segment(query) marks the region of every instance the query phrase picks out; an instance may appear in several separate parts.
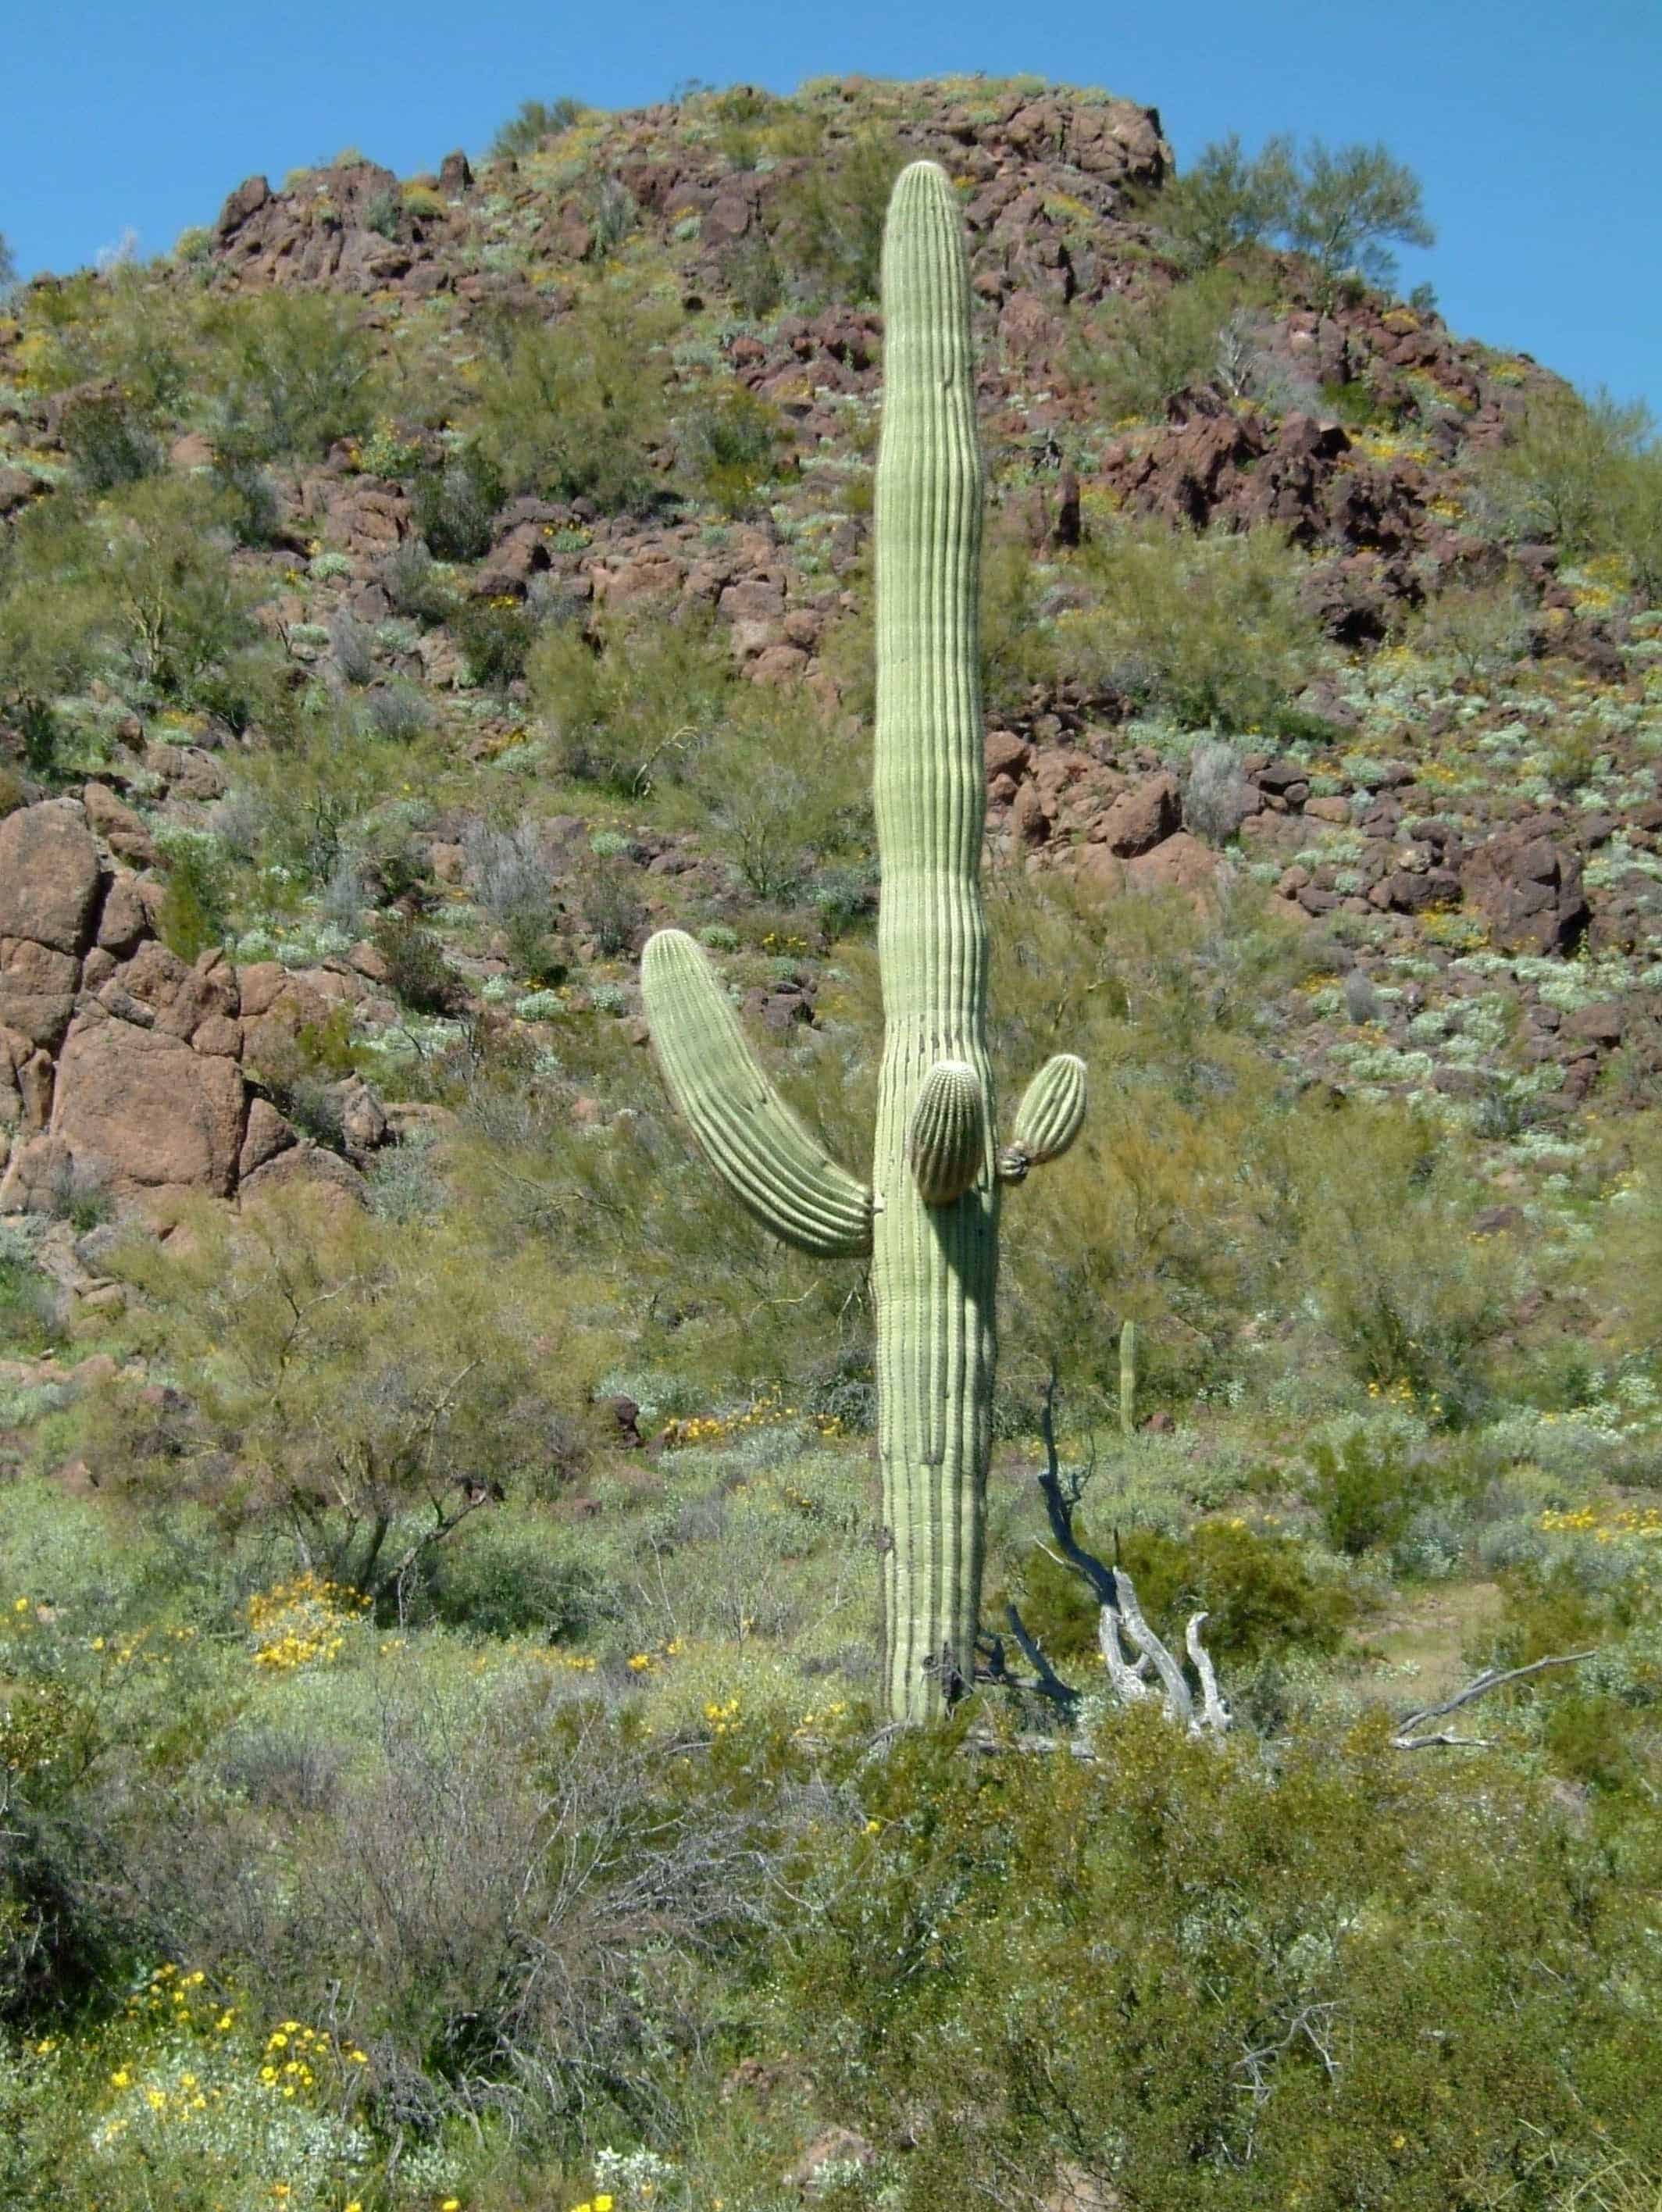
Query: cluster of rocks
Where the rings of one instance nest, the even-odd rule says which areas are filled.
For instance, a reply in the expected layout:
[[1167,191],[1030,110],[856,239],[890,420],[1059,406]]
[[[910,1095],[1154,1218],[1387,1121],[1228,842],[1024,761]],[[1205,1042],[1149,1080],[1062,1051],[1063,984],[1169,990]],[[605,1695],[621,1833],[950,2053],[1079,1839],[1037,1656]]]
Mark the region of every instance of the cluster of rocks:
[[394,1133],[373,1089],[355,1077],[337,1083],[326,1110],[339,1147],[321,1146],[280,1112],[261,1073],[293,1062],[297,1036],[327,1021],[332,1003],[364,996],[373,986],[350,970],[294,976],[274,963],[235,969],[217,948],[189,964],[168,950],[155,933],[166,884],[124,862],[150,858],[143,824],[106,786],[90,784],[81,799],[58,799],[13,811],[0,824],[0,1212],[61,1213],[96,1195],[163,1219],[170,1200],[188,1191],[227,1199],[306,1176],[361,1194],[361,1168]]
[[[1384,771],[1367,790],[1313,796],[1309,769],[1296,760],[1259,751],[1243,754],[1233,822],[1250,857],[1271,858],[1305,842],[1308,823],[1356,831],[1355,856],[1311,866],[1289,859],[1276,889],[1293,913],[1316,921],[1338,911],[1415,916],[1467,903],[1484,917],[1492,945],[1508,951],[1565,955],[1576,951],[1593,919],[1583,884],[1582,854],[1577,825],[1562,811],[1534,810],[1477,838],[1436,815],[1413,807],[1414,770],[1405,765]],[[993,730],[986,741],[994,849],[1036,870],[1057,866],[1102,890],[1211,889],[1222,857],[1185,825],[1183,786],[1149,749],[1113,753],[1113,732],[1040,745],[1009,730]]]

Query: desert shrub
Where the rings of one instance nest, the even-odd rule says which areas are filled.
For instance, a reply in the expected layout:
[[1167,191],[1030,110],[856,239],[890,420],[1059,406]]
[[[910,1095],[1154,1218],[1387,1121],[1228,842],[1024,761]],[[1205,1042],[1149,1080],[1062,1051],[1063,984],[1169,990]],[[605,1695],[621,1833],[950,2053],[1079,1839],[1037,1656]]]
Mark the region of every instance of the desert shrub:
[[373,690],[361,702],[367,726],[379,737],[393,743],[408,744],[433,726],[436,716],[433,702],[417,684],[399,678]]
[[370,1592],[392,1589],[445,1536],[497,1497],[554,1488],[577,1460],[577,1416],[588,1377],[577,1361],[557,1376],[542,1371],[535,1337],[558,1307],[524,1270],[501,1257],[488,1265],[435,1228],[391,1222],[304,1188],[269,1195],[233,1223],[209,1222],[189,1258],[142,1249],[123,1264],[147,1293],[147,1327],[179,1349],[220,1344],[227,1356],[199,1370],[195,1413],[209,1439],[236,1439],[235,1476],[228,1477],[225,1508],[303,1529],[310,1564],[331,1580]]
[[157,933],[169,950],[188,963],[193,963],[204,950],[224,940],[228,927],[231,891],[225,855],[212,840],[198,836],[173,836],[166,840],[167,884],[157,917]]
[[500,474],[484,453],[470,444],[446,459],[440,466],[422,470],[414,482],[411,495],[416,526],[427,550],[443,561],[471,561],[484,554],[492,544],[494,520],[502,503],[503,489]]
[[907,2148],[892,2169],[915,2212],[943,2212],[980,2190],[1063,2174],[1076,2197],[1134,2190],[1146,2212],[1298,2203],[1323,2212],[1374,2201],[1400,2212],[1438,2212],[1471,2191],[1525,2201],[1536,2191],[1544,2130],[1562,2177],[1604,2168],[1610,2144],[1653,2164],[1662,2146],[1651,2102],[1662,2081],[1653,2037],[1610,1979],[1616,1955],[1653,1986],[1646,1917],[1620,1864],[1592,1835],[1576,1836],[1529,1781],[1393,1752],[1382,1722],[1293,1729],[1271,1762],[1248,1740],[1222,1748],[1187,1742],[1156,1714],[1109,1718],[1095,1737],[1098,1760],[963,1757],[953,1745],[919,1735],[865,1773],[832,1864],[829,1822],[803,1849],[816,1903],[785,1951],[788,2017],[810,2027],[806,2060],[851,2123],[880,2142],[904,2125]]
[[1424,1460],[1410,1452],[1400,1436],[1390,1428],[1375,1431],[1360,1424],[1337,1439],[1319,1438],[1307,1447],[1307,1473],[1303,1492],[1318,1514],[1325,1539],[1334,1550],[1356,1558],[1372,1548],[1393,1544],[1404,1533],[1428,1492],[1435,1488]]
[[1075,366],[1108,418],[1158,418],[1178,394],[1210,386],[1218,376],[1224,331],[1253,296],[1242,279],[1230,271],[1213,269],[1143,299],[1112,296],[1076,347]]
[[0,234],[0,294],[3,294],[15,281],[16,272],[15,256],[3,234]]
[[218,306],[209,323],[222,417],[217,441],[224,451],[244,459],[262,460],[287,456],[320,459],[333,442],[366,434],[376,413],[373,345],[355,307],[332,295],[273,289]]
[[[1262,1533],[1236,1521],[1199,1521],[1181,1538],[1148,1527],[1116,1529],[1108,1546],[1095,1546],[1087,1532],[1079,1540],[1131,1574],[1145,1618],[1174,1650],[1180,1647],[1186,1620],[1195,1610],[1206,1612],[1205,1644],[1221,1668],[1227,1694],[1228,1668],[1295,1650],[1333,1653],[1355,1612],[1355,1599],[1344,1582],[1313,1569],[1302,1547],[1291,1539]],[[1095,1660],[1099,1611],[1092,1592],[1041,1544],[1022,1567],[1022,1617],[1065,1676],[1084,1684],[1079,1665]]]
[[227,836],[240,856],[267,868],[280,868],[300,887],[327,887],[344,861],[357,863],[370,842],[379,810],[397,795],[421,759],[421,719],[404,733],[383,738],[374,714],[363,715],[337,702],[300,714],[271,745],[252,750],[240,763],[230,800],[221,809]]
[[578,896],[581,919],[603,957],[616,957],[632,951],[646,921],[646,908],[628,862],[620,858],[597,857],[583,875]]
[[1184,787],[1183,817],[1186,826],[1213,844],[1222,845],[1238,832],[1252,805],[1253,791],[1236,747],[1222,740],[1198,743],[1190,756]]
[[102,582],[123,647],[138,679],[163,697],[223,714],[237,726],[245,726],[272,693],[275,669],[253,615],[257,591],[233,573],[221,535],[223,516],[211,496],[194,483],[158,481],[134,486],[125,495],[110,533]]
[[430,1554],[410,1601],[413,1609],[476,1636],[532,1637],[548,1644],[577,1638],[605,1620],[616,1608],[601,1564],[548,1515],[526,1508],[506,1509],[476,1517],[452,1544]]
[[835,155],[824,151],[780,191],[772,242],[774,251],[798,285],[810,296],[854,304],[877,297],[883,232],[890,191],[907,155],[900,143],[886,130],[873,127],[855,134]]
[[1299,155],[1292,170],[1292,187],[1277,227],[1292,252],[1307,257],[1315,268],[1320,296],[1331,300],[1342,278],[1354,272],[1378,287],[1393,282],[1398,266],[1389,246],[1399,243],[1425,249],[1435,244],[1435,232],[1424,214],[1421,183],[1408,167],[1394,159],[1382,143],[1330,149],[1318,138]]
[[707,841],[729,861],[756,899],[780,901],[792,895],[820,860],[858,841],[866,816],[864,750],[834,738],[811,700],[740,691],[689,772],[689,791],[707,811]]
[[460,1012],[466,1002],[464,986],[446,957],[440,939],[430,928],[413,916],[397,911],[379,918],[372,933],[372,941],[388,965],[390,987],[416,1012],[446,1017]]
[[9,766],[0,763],[0,821],[29,802],[23,780]]
[[1465,1422],[1483,1401],[1485,1352],[1502,1329],[1515,1292],[1514,1261],[1491,1240],[1476,1239],[1465,1226],[1481,1189],[1445,1136],[1417,1116],[1350,1102],[1337,1112],[1301,1117],[1302,1158],[1295,1166],[1297,1229],[1309,1299],[1356,1379],[1383,1391],[1394,1389],[1433,1419]]
[[520,329],[503,362],[487,359],[479,381],[477,447],[508,494],[531,492],[554,498],[587,498],[605,513],[633,512],[651,503],[656,487],[651,457],[667,425],[664,370],[657,350],[670,327],[666,310],[618,282],[597,287],[579,306],[549,325]]
[[94,495],[108,491],[151,475],[161,465],[161,447],[154,425],[124,392],[97,390],[77,398],[64,410],[59,430],[80,488]]
[[639,204],[618,177],[610,174],[599,179],[588,196],[591,257],[597,262],[603,262],[614,253],[639,222]]
[[770,241],[764,236],[757,235],[740,240],[728,248],[720,261],[721,280],[741,313],[753,320],[762,320],[775,312],[785,297],[785,276]]
[[1319,627],[1300,600],[1305,564],[1272,530],[1194,539],[1151,522],[1130,526],[1092,542],[1080,559],[1096,595],[1094,605],[1058,620],[1058,652],[1064,671],[1114,685],[1197,727],[1272,728],[1291,714],[1293,698],[1319,665]]
[[1621,404],[1602,391],[1590,401],[1568,387],[1555,387],[1532,396],[1519,428],[1484,459],[1477,483],[1499,527],[1512,537],[1553,538],[1574,556],[1617,555],[1628,560],[1636,589],[1647,599],[1662,594],[1662,453],[1649,411],[1642,403]]
[[476,684],[502,690],[525,675],[538,628],[534,612],[523,601],[506,596],[499,599],[471,597],[460,599],[452,610],[447,623]]
[[194,483],[155,478],[127,486],[112,498],[96,528],[56,501],[39,520],[26,515],[0,563],[0,656],[33,760],[43,766],[51,757],[58,702],[101,668],[162,699],[215,712],[241,726],[275,696],[277,667],[253,617],[257,589],[231,572],[221,507],[209,489]]
[[707,628],[688,622],[649,621],[604,625],[593,642],[573,624],[551,624],[539,638],[529,658],[526,672],[540,714],[554,736],[564,772],[634,799],[657,785],[683,781],[726,714],[736,683],[730,654]]
[[989,542],[983,561],[980,632],[982,683],[986,712],[992,720],[1019,711],[1027,702],[1028,692],[1055,674],[1057,653],[1045,577],[1028,547],[1014,535],[1000,532]]
[[553,940],[561,908],[555,894],[553,866],[538,824],[524,821],[509,829],[495,828],[482,821],[470,823],[464,837],[469,890],[476,902],[503,928],[516,975],[537,982],[559,981],[565,969]]
[[60,1323],[59,1304],[49,1279],[38,1268],[28,1249],[0,1231],[0,1342],[9,1349],[27,1353],[44,1350],[58,1339]]
[[372,635],[348,611],[342,608],[332,616],[328,625],[331,655],[342,677],[349,684],[361,687],[373,682],[377,672]]
[[0,693],[22,733],[28,765],[39,771],[52,767],[61,733],[61,702],[84,685],[112,642],[109,610],[99,586],[100,544],[69,501],[61,498],[39,503],[17,520],[0,544]]
[[1415,649],[1427,658],[1447,662],[1471,682],[1495,676],[1527,654],[1532,609],[1515,585],[1504,583],[1451,584],[1428,599],[1410,634]]
[[1301,150],[1289,136],[1272,137],[1255,157],[1245,156],[1237,135],[1206,147],[1190,172],[1169,183],[1150,204],[1150,214],[1188,267],[1205,268],[1246,247],[1275,237],[1313,263],[1321,297],[1331,301],[1343,278],[1353,271],[1375,285],[1389,284],[1397,271],[1391,245],[1432,246],[1435,234],[1424,214],[1422,185],[1412,172],[1380,143],[1331,149],[1318,138]]
[[411,617],[430,625],[446,620],[454,603],[452,595],[436,569],[434,558],[426,544],[420,538],[406,539],[380,563],[376,572],[396,615]]
[[708,387],[682,415],[678,424],[681,466],[695,495],[713,503],[725,514],[734,517],[752,512],[775,466],[782,423],[776,410],[736,382]]
[[587,111],[584,103],[568,96],[562,96],[551,102],[527,99],[507,122],[500,127],[491,143],[490,158],[497,161],[534,152],[545,139],[560,135],[578,122]]

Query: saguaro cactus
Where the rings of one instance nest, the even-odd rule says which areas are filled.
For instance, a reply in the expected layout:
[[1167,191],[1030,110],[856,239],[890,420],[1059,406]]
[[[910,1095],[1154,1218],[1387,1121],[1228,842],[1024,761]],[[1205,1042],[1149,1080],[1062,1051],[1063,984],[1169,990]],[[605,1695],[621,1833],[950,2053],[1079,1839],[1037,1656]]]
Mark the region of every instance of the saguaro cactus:
[[1065,1150],[1083,1123],[1084,1064],[1065,1054],[1046,1063],[1026,1091],[1008,1147],[995,1146],[993,1087],[986,1042],[987,939],[980,884],[986,771],[976,652],[982,475],[974,424],[968,276],[959,218],[944,172],[924,161],[904,170],[891,197],[883,248],[884,411],[876,482],[877,688],[874,799],[882,876],[878,935],[885,1026],[872,1182],[869,1189],[833,1162],[776,1093],[748,1046],[703,951],[682,932],[659,932],[646,948],[642,978],[649,1023],[666,1082],[712,1163],[738,1200],[785,1240],[816,1255],[870,1255],[875,1292],[883,1509],[883,1657],[889,1705],[896,1719],[923,1720],[948,1706],[973,1680],[982,1568],[1001,1187]]

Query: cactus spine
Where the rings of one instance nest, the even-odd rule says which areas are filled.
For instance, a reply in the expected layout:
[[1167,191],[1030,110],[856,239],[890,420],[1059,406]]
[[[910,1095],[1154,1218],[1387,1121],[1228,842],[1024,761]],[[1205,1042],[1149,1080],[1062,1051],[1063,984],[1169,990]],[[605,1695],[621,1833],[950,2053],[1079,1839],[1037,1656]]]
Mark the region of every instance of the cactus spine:
[[642,961],[646,1010],[665,1080],[715,1168],[742,1202],[784,1239],[816,1253],[870,1253],[876,1304],[883,1509],[883,1658],[889,1708],[898,1720],[922,1720],[943,1711],[973,1680],[983,1555],[1001,1187],[1066,1149],[1084,1115],[1083,1063],[1059,1054],[1033,1079],[1006,1149],[995,1148],[993,1085],[986,1037],[987,935],[980,882],[986,787],[976,641],[982,473],[974,423],[968,275],[959,217],[943,171],[919,161],[901,173],[890,203],[883,252],[884,410],[876,482],[877,690],[874,794],[882,880],[878,934],[885,1027],[871,1190],[833,1163],[777,1096],[748,1050],[707,960],[682,933],[659,933]]

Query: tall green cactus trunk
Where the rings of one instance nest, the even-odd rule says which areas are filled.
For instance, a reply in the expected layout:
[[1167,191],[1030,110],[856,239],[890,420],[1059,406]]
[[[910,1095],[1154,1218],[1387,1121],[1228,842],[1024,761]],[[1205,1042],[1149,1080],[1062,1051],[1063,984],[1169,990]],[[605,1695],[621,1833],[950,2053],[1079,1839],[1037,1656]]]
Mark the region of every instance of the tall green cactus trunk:
[[1084,1066],[1071,1054],[1052,1058],[1028,1087],[1010,1146],[998,1150],[986,1032],[987,937],[980,882],[986,781],[977,662],[977,593],[983,479],[974,427],[968,273],[952,189],[940,168],[920,161],[901,174],[891,201],[884,245],[885,392],[876,495],[878,685],[874,794],[883,881],[878,934],[885,1028],[872,1186],[869,1190],[833,1162],[779,1097],[753,1057],[706,957],[682,932],[660,932],[647,946],[641,972],[649,1020],[666,1081],[713,1164],[739,1201],[786,1240],[819,1255],[870,1254],[876,1302],[883,1530],[883,1666],[889,1709],[898,1720],[937,1716],[974,1681],[994,1370],[994,1311],[1001,1187],[1065,1150],[1083,1121]]
[[[909,1718],[936,1711],[972,1679],[980,1602],[994,1342],[999,1189],[993,1156],[992,1084],[986,1043],[987,938],[980,884],[986,777],[978,667],[978,593],[983,478],[974,424],[968,277],[957,213],[942,173],[921,163],[903,173],[891,202],[883,257],[884,398],[876,490],[877,684],[874,793],[882,883],[878,935],[885,1028],[876,1140],[873,1273],[878,1349],[879,1455],[883,1484],[885,1667],[890,1711]],[[974,1176],[947,1203],[927,1203],[907,1159],[911,1121],[931,1071],[943,1061],[967,1070],[964,1139]]]

